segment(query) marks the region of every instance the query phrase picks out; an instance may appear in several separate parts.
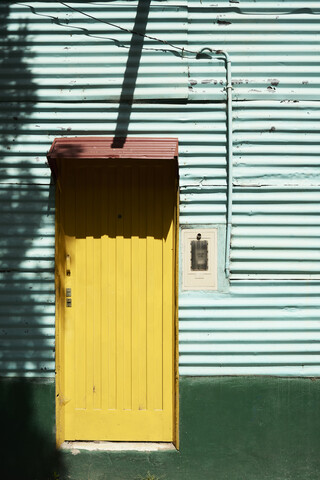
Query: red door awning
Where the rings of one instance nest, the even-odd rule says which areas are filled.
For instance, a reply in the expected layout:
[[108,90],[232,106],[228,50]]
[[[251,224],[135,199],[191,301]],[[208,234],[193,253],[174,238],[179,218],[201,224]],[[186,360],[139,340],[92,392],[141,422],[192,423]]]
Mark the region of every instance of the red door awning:
[[55,177],[58,177],[57,160],[80,159],[106,159],[141,159],[160,160],[158,159],[173,160],[178,158],[178,138],[134,137],[123,138],[111,137],[76,137],[72,138],[68,137],[66,138],[59,138],[55,139],[47,155],[48,162],[49,166]]

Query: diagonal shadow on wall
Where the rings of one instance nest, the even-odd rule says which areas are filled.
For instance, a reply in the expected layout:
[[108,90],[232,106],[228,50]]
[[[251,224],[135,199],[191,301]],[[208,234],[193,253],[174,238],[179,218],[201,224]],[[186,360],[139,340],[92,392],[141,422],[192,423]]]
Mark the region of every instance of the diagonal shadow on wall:
[[139,0],[134,24],[133,31],[139,34],[132,34],[124,76],[121,90],[118,113],[116,123],[113,146],[115,148],[122,148],[127,138],[136,84],[143,46],[145,40],[144,36],[146,32],[151,0]]

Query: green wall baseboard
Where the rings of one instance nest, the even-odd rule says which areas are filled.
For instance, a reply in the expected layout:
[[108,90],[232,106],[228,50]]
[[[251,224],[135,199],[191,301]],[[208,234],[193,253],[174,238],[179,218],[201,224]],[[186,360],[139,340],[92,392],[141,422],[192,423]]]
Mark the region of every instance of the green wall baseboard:
[[136,480],[145,478],[148,472],[164,480],[315,480],[320,478],[320,383],[319,379],[259,377],[181,377],[180,382],[180,451],[148,452],[96,452],[81,451],[77,454],[57,451],[55,447],[54,422],[54,383],[46,381],[15,380],[1,379],[0,384],[2,439],[2,478],[10,480],[57,480]]

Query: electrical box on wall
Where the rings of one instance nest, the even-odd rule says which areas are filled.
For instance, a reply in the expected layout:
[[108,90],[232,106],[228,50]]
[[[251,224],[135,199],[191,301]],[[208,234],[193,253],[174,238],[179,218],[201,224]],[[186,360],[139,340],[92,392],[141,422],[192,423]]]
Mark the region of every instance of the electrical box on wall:
[[182,229],[182,236],[183,274],[182,288],[185,290],[217,290],[217,229],[201,229]]

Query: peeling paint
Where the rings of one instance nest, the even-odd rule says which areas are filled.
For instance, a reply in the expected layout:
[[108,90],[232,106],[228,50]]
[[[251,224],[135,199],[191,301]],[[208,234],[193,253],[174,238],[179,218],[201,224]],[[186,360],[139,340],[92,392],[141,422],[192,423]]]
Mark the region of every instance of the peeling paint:
[[240,85],[244,83],[244,80],[240,79],[235,79],[232,81],[232,85]]
[[216,23],[219,25],[223,26],[227,26],[231,25],[232,22],[218,19]]
[[[199,295],[182,299],[180,309],[182,348],[192,345],[194,338],[201,336],[201,327],[206,333],[205,341],[195,341],[195,350],[205,345],[233,348],[240,335],[246,348],[252,346],[255,364],[240,366],[242,356],[232,354],[239,362],[237,370],[267,374],[319,374],[319,365],[308,365],[308,356],[291,366],[281,363],[282,359],[288,359],[292,353],[283,353],[277,364],[267,364],[271,353],[256,354],[264,335],[269,335],[269,349],[279,344],[296,349],[293,353],[298,356],[303,334],[308,348],[312,348],[320,309],[318,285],[320,268],[318,263],[319,213],[318,123],[320,94],[317,89],[318,63],[318,45],[311,41],[316,32],[308,26],[316,25],[317,17],[305,11],[302,16],[295,9],[278,23],[274,13],[283,11],[286,2],[246,2],[247,16],[231,3],[237,2],[230,0],[221,20],[203,1],[203,7],[170,9],[170,24],[178,26],[167,39],[175,45],[188,45],[187,28],[192,41],[205,42],[213,37],[219,48],[227,44],[231,56],[235,87],[234,116],[235,146],[234,150],[235,222],[232,238],[232,273],[230,294],[223,297]],[[10,327],[9,336],[24,343],[46,341],[43,358],[15,367],[18,374],[54,375],[54,318],[53,287],[54,243],[54,223],[47,210],[50,176],[44,165],[45,152],[56,135],[114,135],[121,106],[118,103],[128,51],[115,46],[111,40],[94,40],[87,36],[74,35],[72,47],[64,47],[65,27],[49,23],[52,35],[48,37],[43,19],[35,18],[24,6],[12,3],[12,29],[18,28],[19,15],[28,19],[28,28],[34,28],[34,36],[28,40],[27,66],[32,74],[37,96],[35,105],[29,98],[30,93],[21,85],[21,98],[26,99],[25,111],[15,111],[13,105],[3,101],[3,130],[17,135],[17,142],[3,143],[3,149],[12,148],[2,159],[1,180],[4,200],[21,194],[19,208],[6,204],[3,212],[2,237],[9,245],[10,255],[4,255],[2,287],[6,300],[14,292],[19,298],[13,309],[17,318],[33,307],[30,323]],[[138,97],[131,102],[129,135],[176,135],[179,139],[181,200],[181,222],[225,225],[226,195],[226,152],[225,91],[225,71],[222,59],[198,61],[191,55],[182,59],[171,52],[143,50],[137,82]],[[132,23],[132,5],[120,3],[116,13],[122,22]],[[103,19],[113,6],[107,2],[96,2],[90,10]],[[205,365],[219,373],[229,371],[227,355],[214,366]],[[188,365],[183,365],[184,372],[194,367],[201,375],[203,365],[195,366],[195,359],[201,352],[196,350]],[[28,278],[31,274],[38,278],[32,281],[51,294],[31,290]],[[155,9],[150,18],[150,28],[158,29],[159,15]],[[77,17],[77,23],[104,29],[103,25]],[[18,354],[27,356],[28,348],[17,349]],[[8,277],[18,278],[13,290]],[[14,184],[15,191],[8,194],[8,183]],[[68,82],[77,82],[68,95]],[[25,248],[21,255],[17,245],[20,240]],[[212,25],[216,22],[228,26],[228,30]],[[25,184],[33,184],[32,189],[24,193]],[[150,41],[148,47],[159,48],[158,44]],[[284,310],[284,305],[292,305],[297,308]],[[41,55],[31,57],[31,53],[41,51]],[[300,280],[299,284],[291,284],[293,278]],[[7,340],[8,328],[2,337]],[[61,64],[59,72],[54,62]],[[307,43],[311,52],[304,51]],[[52,8],[43,4],[40,9]],[[27,229],[34,226],[32,235]]]

